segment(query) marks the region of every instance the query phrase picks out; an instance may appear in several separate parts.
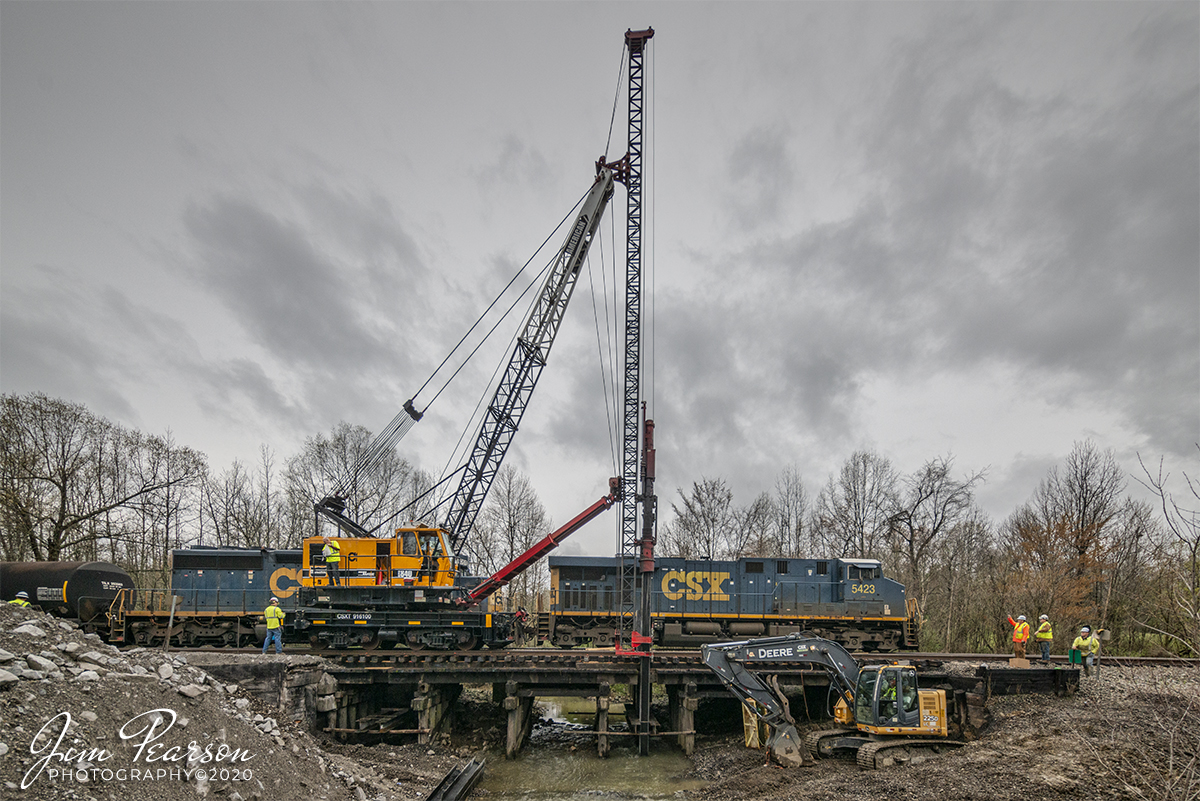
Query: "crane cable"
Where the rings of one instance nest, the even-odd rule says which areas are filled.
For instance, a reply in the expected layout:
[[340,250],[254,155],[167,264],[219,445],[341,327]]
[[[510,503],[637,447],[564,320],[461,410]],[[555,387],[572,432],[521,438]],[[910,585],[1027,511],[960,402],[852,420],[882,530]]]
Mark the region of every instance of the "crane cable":
[[[495,394],[494,390],[499,374],[509,365],[509,360],[501,359],[496,365],[490,378],[483,388],[470,415],[442,469],[443,477],[457,460],[462,459],[465,463],[466,453],[459,455],[464,446],[468,434],[478,428],[478,421],[486,408],[488,399]],[[508,317],[520,301],[533,289],[541,285],[547,272],[552,269],[559,257],[561,248],[546,263],[516,298],[488,333],[475,347],[454,373],[437,392],[426,407],[427,409],[497,329],[502,321]],[[576,217],[579,209],[591,190],[591,186],[577,202],[525,264],[522,268],[522,272],[544,248],[547,242],[561,230],[566,222]],[[504,353],[511,354],[522,330],[519,326],[511,335]],[[525,307],[523,318],[527,320],[539,298],[539,293],[534,293]],[[439,499],[439,507],[444,499]]]
[[[587,196],[586,191],[577,202],[491,302],[424,382],[337,483],[334,495],[345,496],[352,486],[356,486],[359,478],[374,471],[432,405],[529,291],[553,264],[552,259],[525,288],[425,405],[424,409],[417,411],[415,401],[445,366],[564,224],[571,218]],[[479,412],[504,362],[500,362],[485,388],[442,471],[442,477],[433,487],[440,486],[457,472],[446,474]],[[626,69],[627,41],[622,48],[607,139],[603,159],[608,160],[620,97],[621,81]],[[610,445],[616,470],[615,441],[618,436],[606,393],[606,414],[609,420]],[[612,404],[616,404],[616,367],[610,354],[610,373],[613,391]],[[616,271],[615,230],[613,235],[613,292],[617,290]],[[517,337],[515,332],[510,342],[510,350]],[[593,314],[595,318],[595,294],[593,289]],[[589,253],[588,260],[590,282],[591,266]],[[615,226],[614,215],[610,220],[610,226]],[[606,313],[608,295],[605,289]],[[600,360],[603,373],[603,353]],[[599,340],[599,327],[597,322],[597,335]]]
[[342,475],[332,495],[344,496],[357,482],[360,477],[374,471],[449,385],[513,310],[545,274],[549,264],[532,279],[470,352],[463,361],[436,391],[423,410],[416,411],[415,401],[479,326],[567,221],[573,218],[588,193],[586,191],[491,302],[414,394],[348,470]]

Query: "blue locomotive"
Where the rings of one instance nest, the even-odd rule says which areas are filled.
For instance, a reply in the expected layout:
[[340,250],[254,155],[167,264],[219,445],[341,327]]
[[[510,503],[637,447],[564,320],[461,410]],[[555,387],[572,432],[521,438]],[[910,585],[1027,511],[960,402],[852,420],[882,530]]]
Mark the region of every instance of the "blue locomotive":
[[119,599],[112,608],[108,638],[112,643],[129,643],[146,646],[161,644],[170,631],[171,644],[183,646],[211,645],[237,647],[261,643],[265,636],[263,612],[272,596],[278,598],[285,614],[284,639],[289,642],[299,639],[295,627],[302,553],[299,549],[272,550],[251,548],[197,546],[172,551],[171,589],[167,590],[140,590]]
[[[892,651],[917,648],[917,613],[902,584],[883,576],[880,561],[864,559],[782,559],[744,558],[734,561],[694,560],[659,558],[653,575],[651,607],[654,644],[665,647],[696,647],[702,643],[803,632],[839,642],[850,650]],[[548,613],[539,616],[539,635],[544,641],[562,647],[589,644],[601,647],[614,645],[619,579],[617,559],[601,557],[550,557],[551,587]]]

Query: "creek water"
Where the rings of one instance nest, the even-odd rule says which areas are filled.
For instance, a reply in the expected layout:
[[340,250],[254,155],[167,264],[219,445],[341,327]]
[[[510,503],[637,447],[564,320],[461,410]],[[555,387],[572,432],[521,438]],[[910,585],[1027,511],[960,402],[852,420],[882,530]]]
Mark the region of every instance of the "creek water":
[[[594,720],[594,702],[588,699],[564,698],[538,698],[538,705],[550,725],[538,726],[517,759],[505,760],[502,754],[488,756],[485,774],[478,787],[486,790],[490,799],[518,799],[529,801],[604,801],[610,799],[644,799],[648,801],[674,801],[681,790],[702,788],[706,782],[684,777],[692,768],[691,761],[672,743],[652,739],[650,755],[640,757],[633,737],[617,737],[607,759],[596,755],[595,736],[589,734]],[[616,721],[621,705],[614,704],[609,721]]]

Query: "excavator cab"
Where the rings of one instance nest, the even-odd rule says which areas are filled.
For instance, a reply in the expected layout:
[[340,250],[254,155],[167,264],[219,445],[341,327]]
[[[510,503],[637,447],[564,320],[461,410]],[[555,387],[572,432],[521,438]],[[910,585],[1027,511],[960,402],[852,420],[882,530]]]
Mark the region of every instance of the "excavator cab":
[[[732,693],[745,702],[771,730],[766,744],[772,755],[782,766],[810,763],[809,754],[825,757],[851,753],[861,767],[873,769],[898,762],[920,760],[924,753],[963,744],[949,740],[947,697],[945,689],[919,689],[915,667],[900,664],[859,666],[851,654],[836,642],[798,634],[701,646],[702,659]],[[841,728],[807,733],[800,747],[800,737],[786,704],[780,702],[777,689],[766,685],[756,673],[769,670],[772,662],[806,663],[823,668],[840,697],[834,709],[834,718]]]
[[917,727],[920,719],[916,670],[910,666],[867,666],[860,671],[855,694],[855,722],[863,726],[874,727],[882,726],[904,728]]

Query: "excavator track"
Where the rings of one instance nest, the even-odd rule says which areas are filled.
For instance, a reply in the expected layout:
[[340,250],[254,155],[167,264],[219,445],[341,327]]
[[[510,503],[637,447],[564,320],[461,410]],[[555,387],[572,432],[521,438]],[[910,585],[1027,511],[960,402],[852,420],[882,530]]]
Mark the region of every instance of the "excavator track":
[[856,728],[840,727],[840,728],[821,730],[808,733],[804,739],[804,744],[807,750],[816,760],[824,757],[819,750],[820,741],[826,737],[835,736],[840,736],[857,733]]
[[898,764],[904,765],[922,761],[928,757],[929,753],[940,753],[943,748],[961,747],[966,743],[943,739],[903,739],[879,741],[866,744],[859,749],[857,755],[857,762],[860,768],[870,770],[878,769]]

